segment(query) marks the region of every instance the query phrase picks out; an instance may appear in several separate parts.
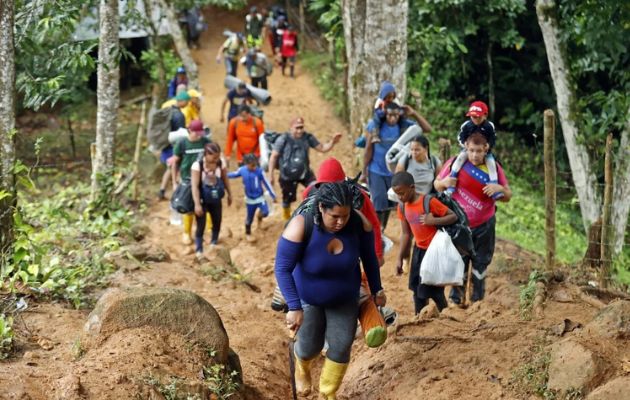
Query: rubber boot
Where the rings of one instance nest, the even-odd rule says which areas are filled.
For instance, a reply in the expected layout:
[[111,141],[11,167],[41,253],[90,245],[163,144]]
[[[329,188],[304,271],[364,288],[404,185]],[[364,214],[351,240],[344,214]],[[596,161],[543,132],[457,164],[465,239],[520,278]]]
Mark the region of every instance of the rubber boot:
[[191,231],[192,233],[192,227],[194,216],[194,214],[190,213],[189,214],[185,214],[182,216],[184,233],[182,237],[183,237],[183,243],[187,245],[192,243],[192,236]]
[[336,400],[336,393],[340,386],[347,369],[349,363],[338,363],[326,358],[321,372],[319,385],[320,397],[326,400]]
[[283,207],[282,210],[283,210],[283,214],[282,215],[283,221],[289,221],[289,220],[291,217],[291,211],[290,207]]
[[296,391],[298,395],[303,396],[307,396],[311,391],[312,386],[311,375],[311,371],[312,363],[314,359],[308,360],[304,360],[299,358],[296,353],[295,358],[295,375]]

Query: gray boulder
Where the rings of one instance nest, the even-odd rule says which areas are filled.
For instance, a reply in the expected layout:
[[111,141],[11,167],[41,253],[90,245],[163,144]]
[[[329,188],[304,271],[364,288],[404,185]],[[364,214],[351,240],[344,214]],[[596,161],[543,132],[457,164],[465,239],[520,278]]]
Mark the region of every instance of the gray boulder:
[[561,392],[566,392],[570,390],[575,389],[586,392],[596,386],[601,380],[604,369],[605,362],[596,354],[592,351],[576,341],[568,339],[557,343],[552,346],[549,373],[548,388],[554,390]]
[[164,288],[133,288],[129,289],[110,289],[104,293],[89,316],[84,331],[81,343],[87,349],[98,346],[112,334],[127,329],[145,327],[154,327],[172,333],[179,333],[193,343],[212,349],[216,352],[215,361],[224,364],[228,362],[229,348],[229,340],[221,319],[215,309],[205,300],[193,292],[178,289]]

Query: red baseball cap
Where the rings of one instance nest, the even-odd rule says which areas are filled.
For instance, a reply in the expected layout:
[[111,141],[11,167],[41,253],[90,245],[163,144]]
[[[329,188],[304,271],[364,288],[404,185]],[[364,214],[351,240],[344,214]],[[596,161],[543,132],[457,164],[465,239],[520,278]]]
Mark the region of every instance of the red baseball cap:
[[203,123],[199,120],[192,120],[189,125],[188,127],[189,131],[198,133],[199,132],[203,132]]
[[467,113],[466,116],[472,116],[477,117],[485,115],[489,114],[488,113],[488,106],[482,101],[476,101],[472,103],[471,104]]

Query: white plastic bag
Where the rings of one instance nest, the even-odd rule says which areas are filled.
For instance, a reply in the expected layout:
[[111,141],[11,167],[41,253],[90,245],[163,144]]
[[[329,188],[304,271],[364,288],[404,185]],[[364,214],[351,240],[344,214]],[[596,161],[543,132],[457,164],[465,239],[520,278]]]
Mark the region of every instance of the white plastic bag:
[[420,272],[421,283],[426,285],[441,286],[451,285],[458,286],[463,285],[464,265],[463,259],[453,244],[449,235],[443,230],[438,230],[436,234],[433,238],[427,250],[421,263]]

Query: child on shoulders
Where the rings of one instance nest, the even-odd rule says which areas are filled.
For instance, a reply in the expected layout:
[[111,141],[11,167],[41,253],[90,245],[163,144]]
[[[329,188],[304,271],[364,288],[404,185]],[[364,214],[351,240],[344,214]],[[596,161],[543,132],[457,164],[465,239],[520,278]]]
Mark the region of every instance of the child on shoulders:
[[[243,156],[243,165],[236,171],[228,173],[228,178],[232,179],[242,177],[245,191],[246,215],[245,226],[246,240],[252,242],[256,240],[251,236],[251,227],[255,214],[259,225],[261,224],[263,219],[269,215],[269,207],[264,196],[264,188],[276,203],[276,195],[271,186],[265,177],[263,171],[258,165],[258,161],[255,155],[250,153]],[[258,214],[255,213],[259,209]]]
[[[482,101],[474,101],[470,106],[466,116],[471,117],[461,125],[458,135],[458,141],[462,150],[452,164],[450,176],[456,178],[467,159],[466,151],[464,148],[464,144],[470,135],[474,132],[481,132],[488,142],[489,149],[485,159],[485,164],[489,177],[489,183],[497,183],[498,179],[496,163],[495,159],[491,151],[496,142],[496,137],[495,126],[491,121],[487,120],[488,110],[488,106]],[[491,197],[496,200],[503,197],[504,193],[498,192]],[[445,193],[453,194],[455,188],[450,186]]]

